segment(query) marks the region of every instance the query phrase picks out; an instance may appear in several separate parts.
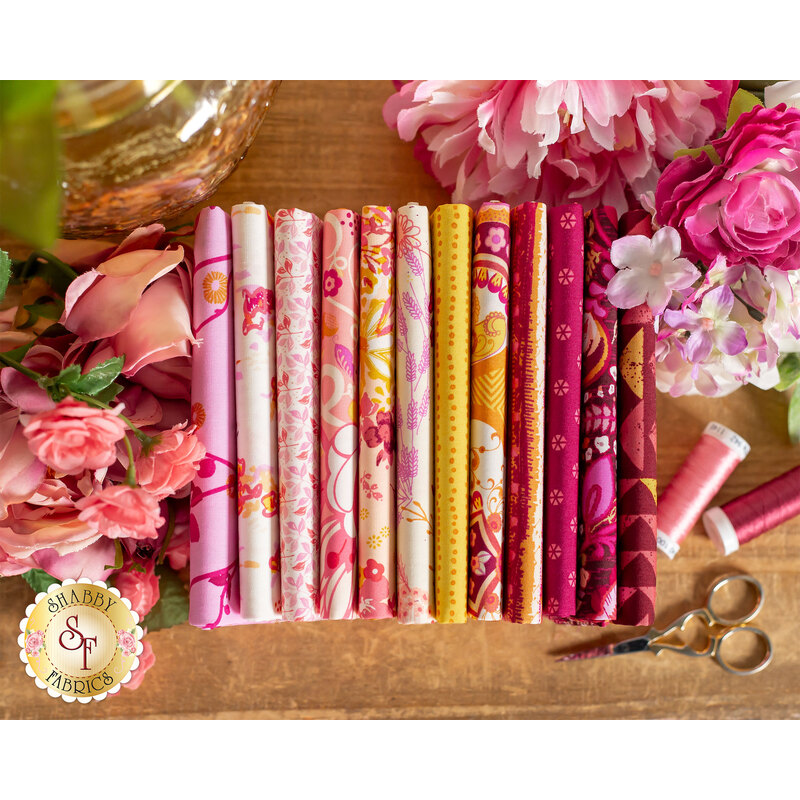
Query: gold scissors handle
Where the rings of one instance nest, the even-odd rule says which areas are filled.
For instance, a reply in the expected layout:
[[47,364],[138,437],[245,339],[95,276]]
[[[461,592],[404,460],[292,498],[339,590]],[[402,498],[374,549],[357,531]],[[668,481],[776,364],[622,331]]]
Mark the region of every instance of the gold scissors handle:
[[[764,591],[759,581],[748,575],[734,575],[720,578],[710,587],[705,607],[687,612],[663,630],[653,629],[646,634],[649,641],[648,648],[657,655],[665,650],[693,657],[711,657],[724,669],[732,674],[745,675],[754,674],[764,669],[771,661],[773,652],[770,637],[760,628],[747,625],[761,610],[764,600]],[[751,609],[738,617],[728,618],[714,611],[714,598],[723,587],[734,581],[741,581],[747,584],[753,589],[755,601]],[[736,635],[743,632],[750,633],[760,639],[764,646],[764,655],[758,664],[749,668],[740,668],[732,665],[726,661],[722,653],[724,643],[729,641]],[[697,650],[688,644],[676,645],[659,640],[679,631],[683,631],[687,623],[696,617],[705,623],[708,633],[708,646],[703,650]],[[713,630],[722,628],[716,634]]]

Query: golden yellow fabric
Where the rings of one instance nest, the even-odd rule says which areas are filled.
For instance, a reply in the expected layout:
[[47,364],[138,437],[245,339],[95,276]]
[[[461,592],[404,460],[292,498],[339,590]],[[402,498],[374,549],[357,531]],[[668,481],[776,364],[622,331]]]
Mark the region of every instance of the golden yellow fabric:
[[439,622],[465,622],[467,614],[469,507],[470,337],[472,209],[467,205],[450,204],[437,207],[432,216],[433,278],[434,285],[435,427],[435,582],[437,618]]

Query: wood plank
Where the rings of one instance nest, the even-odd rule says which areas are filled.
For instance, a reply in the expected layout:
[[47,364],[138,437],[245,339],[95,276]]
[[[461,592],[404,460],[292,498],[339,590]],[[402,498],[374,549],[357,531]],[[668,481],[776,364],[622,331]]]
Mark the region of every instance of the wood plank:
[[[9,718],[553,718],[795,718],[800,716],[800,640],[794,635],[800,615],[798,521],[791,522],[751,543],[726,560],[720,557],[698,527],[673,562],[659,556],[658,623],[665,622],[700,602],[711,579],[726,571],[748,571],[763,581],[768,597],[758,622],[773,638],[775,661],[761,674],[745,678],[729,675],[707,660],[645,654],[580,663],[555,664],[554,654],[588,643],[623,639],[631,629],[611,626],[603,630],[557,626],[549,622],[536,626],[473,622],[460,626],[403,627],[392,621],[318,622],[199,631],[186,625],[149,635],[158,660],[139,690],[84,707],[52,700],[25,675],[16,642],[19,620],[34,594],[20,578],[0,580],[0,717]],[[384,125],[380,107],[392,88],[385,82],[285,82],[246,160],[218,191],[213,202],[226,207],[246,199],[264,203],[270,210],[293,205],[321,214],[332,207],[358,207],[367,203],[400,205],[412,199],[432,206],[448,198],[413,157],[411,148]],[[708,421],[715,418],[749,440],[754,449],[719,494],[722,502],[800,463],[800,450],[790,445],[785,430],[787,397],[749,387],[722,399],[659,397],[659,480],[662,486],[673,475]]]

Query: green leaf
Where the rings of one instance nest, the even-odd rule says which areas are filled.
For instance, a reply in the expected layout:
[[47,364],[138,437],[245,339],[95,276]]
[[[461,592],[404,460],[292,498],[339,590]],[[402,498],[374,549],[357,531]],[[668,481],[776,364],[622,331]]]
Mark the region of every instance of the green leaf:
[[70,387],[75,391],[87,395],[94,396],[99,392],[108,388],[119,375],[124,365],[125,357],[114,357],[97,365],[88,372],[80,376]]
[[46,592],[48,587],[54,583],[60,583],[60,581],[47,573],[43,570],[39,569],[32,569],[21,575],[36,593],[42,592]]
[[94,395],[95,399],[107,405],[109,405],[123,389],[124,387],[117,383],[111,383],[109,386],[101,390]]
[[189,606],[189,599],[188,594],[181,580],[175,572],[166,566],[156,566],[156,572],[159,576],[160,599],[140,624],[147,628],[149,632],[182,624],[188,620]]
[[722,162],[720,157],[713,145],[709,144],[700,147],[683,149],[676,150],[673,156],[673,160],[683,156],[688,156],[694,158],[706,153],[714,165],[720,165]]
[[751,110],[756,106],[763,106],[761,100],[753,94],[743,89],[738,89],[731,100],[725,129],[729,129],[741,115]]
[[18,325],[19,329],[25,329],[31,327],[37,323],[41,317],[52,320],[59,320],[64,309],[64,304],[60,299],[45,297],[33,304],[24,305],[23,308],[29,312],[29,318],[25,323]]
[[14,234],[39,247],[50,247],[57,237],[60,205],[60,142],[57,130],[54,110],[58,81],[43,81],[2,80],[0,84],[0,224]]
[[12,263],[11,259],[6,251],[0,249],[0,302],[2,302],[6,292],[11,275],[11,269]]
[[785,391],[795,384],[800,378],[800,354],[794,353],[790,353],[782,358],[778,366],[780,377],[780,381],[774,388],[778,391]]
[[789,436],[793,444],[800,442],[800,392],[796,388],[791,397],[788,412],[788,430]]

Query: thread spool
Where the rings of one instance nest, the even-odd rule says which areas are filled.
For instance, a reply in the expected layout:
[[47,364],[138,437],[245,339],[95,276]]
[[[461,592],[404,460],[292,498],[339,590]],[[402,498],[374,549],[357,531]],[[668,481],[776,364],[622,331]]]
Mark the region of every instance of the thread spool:
[[657,547],[671,559],[677,554],[681,544],[710,502],[736,467],[749,453],[750,445],[732,430],[716,422],[710,422],[693,449],[658,500],[657,521]]
[[726,556],[736,551],[740,546],[800,514],[800,465],[722,506],[709,509],[703,514],[703,524],[706,532],[721,554]]

